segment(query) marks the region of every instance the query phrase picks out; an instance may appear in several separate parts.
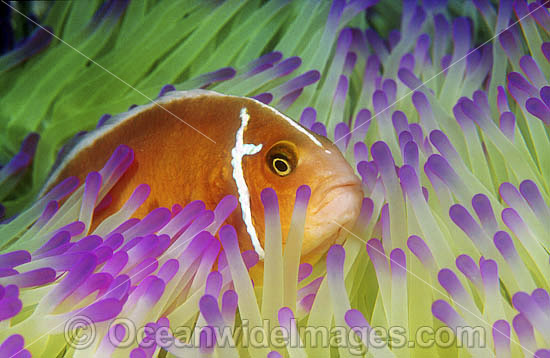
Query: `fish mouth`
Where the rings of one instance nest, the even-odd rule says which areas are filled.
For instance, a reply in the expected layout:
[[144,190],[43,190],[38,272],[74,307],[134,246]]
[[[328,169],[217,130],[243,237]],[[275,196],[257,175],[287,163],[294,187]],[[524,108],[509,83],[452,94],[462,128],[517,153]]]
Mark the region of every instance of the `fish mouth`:
[[323,210],[325,210],[327,206],[331,205],[334,200],[339,197],[339,195],[346,191],[355,192],[360,192],[362,198],[363,193],[362,190],[361,183],[357,181],[349,181],[341,183],[332,185],[326,189],[322,191],[322,195],[321,197],[322,203],[315,208],[311,213],[312,215],[316,215]]
[[306,221],[302,254],[306,262],[313,263],[319,260],[333,244],[337,244],[342,243],[354,226],[360,211],[363,196],[363,192],[359,180],[352,179],[331,184],[326,190],[320,190],[317,194],[317,205],[309,211]]

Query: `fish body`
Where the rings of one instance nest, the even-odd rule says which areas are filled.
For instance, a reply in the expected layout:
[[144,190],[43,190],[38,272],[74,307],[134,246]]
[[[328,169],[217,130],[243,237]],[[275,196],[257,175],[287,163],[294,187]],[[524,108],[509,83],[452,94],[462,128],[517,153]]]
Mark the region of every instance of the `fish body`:
[[76,175],[82,182],[88,172],[100,170],[118,146],[124,144],[134,149],[134,161],[128,170],[110,192],[112,203],[93,217],[92,227],[120,209],[138,185],[146,182],[151,188],[151,194],[145,203],[134,213],[134,217],[141,218],[155,208],[186,204],[194,200],[202,200],[211,211],[224,196],[233,195],[239,199],[239,205],[226,221],[237,229],[241,251],[254,250],[263,258],[264,232],[264,213],[259,193],[266,187],[274,188],[278,196],[283,234],[288,232],[297,188],[304,184],[310,186],[312,193],[308,207],[302,249],[302,262],[315,263],[331,245],[341,239],[344,228],[350,229],[358,215],[363,196],[359,179],[337,148],[327,139],[308,130],[269,106],[250,98],[224,95],[212,91],[195,90],[169,92],[153,103],[136,107],[112,118],[101,127],[86,135],[68,154],[52,174],[43,192],[65,178]]

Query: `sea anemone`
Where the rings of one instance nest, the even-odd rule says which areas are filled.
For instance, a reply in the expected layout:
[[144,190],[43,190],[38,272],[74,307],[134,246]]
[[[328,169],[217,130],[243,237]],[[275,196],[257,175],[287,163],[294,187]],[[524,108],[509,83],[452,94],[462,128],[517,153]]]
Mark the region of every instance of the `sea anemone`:
[[[0,227],[0,357],[168,356],[333,357],[341,356],[550,357],[549,231],[550,121],[550,16],[545,1],[415,1],[336,0],[331,3],[306,1],[148,2],[106,1],[99,9],[93,2],[56,2],[26,11],[11,2],[14,29],[29,21],[41,26],[0,59],[0,124],[2,131],[0,194],[8,217]],[[123,208],[91,231],[92,215],[109,205],[107,193],[133,161],[132,149],[121,145],[101,171],[89,173],[82,186],[70,177],[40,198],[35,198],[63,142],[115,113],[174,89],[200,88],[256,98],[296,118],[303,126],[332,139],[361,175],[365,196],[358,220],[344,244],[332,246],[318,265],[300,264],[301,240],[310,191],[305,185],[298,189],[289,233],[281,231],[277,195],[270,187],[262,190],[266,236],[263,286],[254,285],[247,271],[259,261],[255,252],[240,252],[234,228],[223,223],[238,203],[229,195],[211,212],[199,201],[154,210],[141,220],[131,217],[150,192],[144,182]]]

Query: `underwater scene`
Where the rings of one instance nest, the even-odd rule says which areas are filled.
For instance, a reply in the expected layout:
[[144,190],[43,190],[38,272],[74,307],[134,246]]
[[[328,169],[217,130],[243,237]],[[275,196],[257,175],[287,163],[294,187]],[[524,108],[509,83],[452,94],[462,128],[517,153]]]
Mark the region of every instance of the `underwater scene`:
[[550,358],[550,0],[154,0],[16,1],[0,0],[0,358],[167,357],[313,358],[318,357],[414,358],[439,357]]

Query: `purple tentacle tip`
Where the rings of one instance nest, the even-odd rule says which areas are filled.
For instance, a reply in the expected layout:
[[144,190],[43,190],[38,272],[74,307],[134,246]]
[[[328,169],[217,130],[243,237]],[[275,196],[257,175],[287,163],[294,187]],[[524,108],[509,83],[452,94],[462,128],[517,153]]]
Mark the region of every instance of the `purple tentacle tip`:
[[539,119],[547,125],[550,125],[550,110],[543,101],[538,98],[528,98],[525,104],[525,107],[529,113]]
[[157,98],[159,98],[170,92],[175,91],[176,89],[173,85],[169,84],[167,84],[163,86],[159,92]]
[[0,346],[0,357],[15,357],[20,358],[27,357],[31,357],[30,352],[24,349],[24,340],[22,336],[18,334],[14,335],[10,335]]
[[329,250],[327,254],[327,271],[342,271],[344,263],[345,257],[345,252],[344,248],[340,245],[333,245]]
[[322,136],[327,137],[327,130],[324,124],[320,122],[316,122],[312,125],[311,129],[313,132]]
[[265,104],[270,104],[273,99],[273,95],[270,93],[265,92],[252,97],[253,98]]
[[550,350],[542,349],[541,350],[537,350],[534,355],[534,358],[550,358]]
[[315,109],[311,107],[306,107],[302,112],[300,119],[300,124],[309,129],[311,129],[311,128],[315,122],[316,118],[316,111]]

